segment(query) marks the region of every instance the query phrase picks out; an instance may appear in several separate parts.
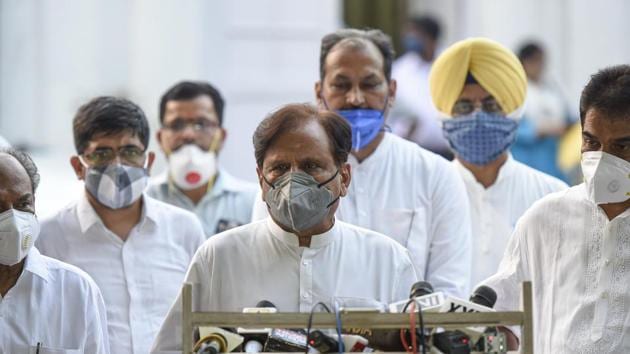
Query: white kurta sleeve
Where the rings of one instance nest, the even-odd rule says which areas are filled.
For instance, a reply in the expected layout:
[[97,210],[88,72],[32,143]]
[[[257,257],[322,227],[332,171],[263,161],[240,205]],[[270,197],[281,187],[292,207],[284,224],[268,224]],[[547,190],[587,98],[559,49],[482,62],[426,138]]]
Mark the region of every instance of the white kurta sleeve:
[[[470,271],[472,262],[471,241],[472,233],[468,199],[465,185],[453,167],[446,160],[434,166],[440,173],[436,171],[431,193],[432,202],[431,221],[429,225],[428,233],[430,240],[428,247],[428,254],[425,274],[418,274],[431,284],[436,291],[441,291],[458,297],[467,298],[470,291]],[[408,248],[414,257],[414,243],[409,241]]]
[[[180,289],[179,294],[170,309],[154,341],[151,351],[151,353],[168,354],[180,354],[182,350],[182,326],[181,322],[182,314],[182,293]],[[204,259],[205,256],[204,247],[201,247],[195,254],[187,273],[184,282],[193,283],[193,297],[197,299],[193,302],[200,303],[209,303],[209,292],[208,285],[211,281],[210,274],[206,261]]]
[[531,280],[528,273],[527,244],[526,231],[527,227],[525,219],[521,219],[517,224],[514,232],[510,238],[505,252],[497,273],[480,283],[490,287],[497,293],[497,299],[494,308],[501,311],[514,311],[520,309],[521,291],[521,283],[526,280]]
[[[521,219],[517,224],[514,232],[510,238],[505,252],[497,273],[480,283],[494,289],[497,295],[497,300],[494,307],[497,311],[516,311],[520,310],[521,296],[521,282],[532,279],[529,274],[529,266],[527,256],[527,234],[525,222]],[[511,331],[520,338],[520,326],[510,326]]]
[[87,328],[84,346],[84,353],[109,354],[110,350],[108,332],[108,328],[105,303],[101,293],[99,289],[95,283],[91,283],[91,287],[88,287],[88,292],[87,296],[88,300],[86,312],[87,320],[86,318]]
[[394,287],[392,290],[391,302],[398,301],[409,297],[410,290],[413,284],[418,281],[418,278],[413,265],[409,257],[409,253],[405,250],[405,257],[398,260],[399,263],[397,268],[397,272],[395,280]]

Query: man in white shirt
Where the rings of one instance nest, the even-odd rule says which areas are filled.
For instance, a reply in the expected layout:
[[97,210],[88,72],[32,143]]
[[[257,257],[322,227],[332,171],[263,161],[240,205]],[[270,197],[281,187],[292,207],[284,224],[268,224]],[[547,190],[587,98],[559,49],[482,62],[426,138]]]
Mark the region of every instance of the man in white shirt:
[[[376,231],[392,238],[408,249],[418,277],[431,283],[436,290],[460,297],[468,297],[471,255],[471,226],[465,187],[453,166],[445,159],[395,135],[387,132],[385,121],[396,94],[396,81],[391,78],[391,65],[394,55],[390,38],[378,30],[343,29],[322,38],[320,61],[320,80],[315,85],[315,93],[320,108],[338,111],[352,126],[352,150],[348,159],[353,173],[353,181],[348,190],[348,197],[343,199],[336,215],[340,220]],[[261,220],[268,211],[258,197],[252,220]]]
[[455,169],[443,158],[386,131],[385,120],[396,95],[396,81],[391,78],[391,65],[394,55],[390,38],[378,30],[365,31],[345,28],[322,38],[320,61],[320,80],[314,86],[319,107],[336,111],[348,121],[352,128],[352,152],[348,159],[353,171],[353,182],[348,189],[348,197],[342,201],[338,214],[340,220],[382,233],[396,240],[409,250],[418,277],[431,283],[435,289],[457,296],[468,296],[470,264],[470,221],[465,188]]
[[[331,305],[334,297],[362,298],[387,303],[407,298],[411,286],[417,279],[407,250],[383,235],[336,220],[334,215],[341,197],[346,196],[351,177],[351,170],[347,160],[351,145],[350,126],[334,112],[320,111],[311,105],[293,104],[284,107],[273,113],[260,123],[253,137],[260,186],[271,216],[266,219],[230,230],[209,239],[197,252],[185,280],[195,285],[200,311],[242,311],[242,307],[252,307],[262,300],[272,301],[281,312],[308,312],[320,301]],[[181,298],[177,299],[167,316],[151,352],[157,353],[174,353],[181,350]]]
[[630,353],[630,100],[630,65],[621,65],[604,69],[595,74],[583,90],[580,102],[580,114],[582,126],[582,168],[586,183],[550,195],[535,203],[523,216],[517,224],[497,273],[483,282],[497,291],[496,309],[513,310],[519,307],[521,281],[532,280],[534,296],[534,341],[536,353]]
[[128,100],[111,97],[98,97],[83,105],[78,111],[73,121],[76,155],[69,159],[78,178],[85,181],[85,194],[77,201],[65,207],[50,218],[42,222],[42,234],[37,247],[45,254],[77,266],[92,276],[103,293],[107,309],[110,344],[113,353],[147,353],[163,319],[176,296],[192,256],[205,238],[200,223],[192,213],[151,198],[143,194],[154,157],[154,152],[146,152],[149,135],[148,123],[144,114],[138,106]]
[[105,305],[98,287],[90,277],[78,268],[41,255],[33,245],[39,234],[39,224],[35,215],[34,195],[39,181],[37,168],[29,156],[16,150],[0,148],[0,353],[6,354],[57,353],[83,353],[110,354],[109,347]]
[[473,234],[473,255],[471,281],[473,286],[496,272],[509,238],[518,219],[534,202],[547,194],[567,188],[565,183],[555,178],[535,170],[513,159],[508,151],[514,142],[527,88],[525,74],[520,62],[511,51],[498,43],[484,38],[472,38],[454,43],[435,62],[431,76],[431,86],[434,102],[444,117],[443,126],[444,134],[449,141],[456,157],[453,163],[466,184],[470,205]]
[[414,142],[427,149],[452,159],[452,153],[449,149],[448,143],[442,134],[438,119],[439,115],[432,103],[429,88],[429,74],[434,60],[437,56],[437,46],[441,33],[441,27],[438,21],[430,15],[411,18],[407,23],[402,39],[402,44],[406,52],[393,62],[392,71],[392,77],[397,83],[396,101],[392,108],[390,123],[394,133]]
[[184,81],[172,86],[162,97],[160,103],[160,122],[162,126],[157,133],[157,139],[168,160],[168,170],[156,178],[148,189],[147,194],[159,200],[194,212],[202,223],[207,238],[233,227],[250,222],[252,209],[257,189],[256,185],[235,178],[219,167],[218,156],[226,137],[227,132],[223,127],[224,99],[216,88],[205,82]]

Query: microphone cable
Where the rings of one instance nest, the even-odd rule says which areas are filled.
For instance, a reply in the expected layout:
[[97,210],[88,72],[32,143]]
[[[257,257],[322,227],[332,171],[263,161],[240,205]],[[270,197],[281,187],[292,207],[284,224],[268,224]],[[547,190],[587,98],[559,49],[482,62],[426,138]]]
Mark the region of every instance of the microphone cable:
[[413,298],[406,303],[406,304],[403,309],[403,312],[406,312],[409,305],[413,303],[418,306],[418,318],[420,329],[420,343],[422,351],[422,354],[426,354],[426,346],[424,332],[425,334],[425,328],[423,318],[422,309],[422,305]]
[[337,327],[338,343],[338,350],[339,354],[341,354],[345,352],[345,348],[342,336],[342,325],[338,302],[335,299],[334,303],[336,322]]
[[322,307],[326,312],[331,313],[330,309],[326,304],[322,302],[318,302],[312,307],[310,312],[307,326],[306,337],[306,345],[305,354],[308,354],[309,350],[310,336],[312,325],[313,316],[314,312],[318,306]]
[[410,333],[412,345],[411,344],[412,351],[408,351],[410,346],[407,341],[404,329],[400,328],[400,338],[406,352],[416,354],[418,353],[417,348],[416,336],[415,313],[415,302],[411,302],[411,312],[409,312],[410,328]]

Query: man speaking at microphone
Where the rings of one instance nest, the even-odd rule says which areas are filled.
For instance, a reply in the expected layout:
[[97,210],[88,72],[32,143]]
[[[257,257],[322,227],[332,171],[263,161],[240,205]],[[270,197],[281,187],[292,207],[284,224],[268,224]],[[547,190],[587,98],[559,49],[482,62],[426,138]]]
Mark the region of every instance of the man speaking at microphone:
[[[262,299],[272,301],[280,312],[309,312],[318,301],[330,304],[333,297],[365,298],[387,303],[406,298],[410,287],[417,280],[414,268],[405,248],[386,236],[336,220],[334,216],[340,199],[346,195],[351,179],[351,169],[347,159],[352,146],[351,129],[348,123],[334,112],[323,111],[306,104],[290,104],[272,113],[260,123],[253,136],[259,182],[270,216],[266,219],[233,229],[212,237],[196,253],[185,280],[194,284],[200,311],[241,311],[243,307],[251,307]],[[181,351],[181,294],[170,311],[156,339],[152,352],[158,353]]]

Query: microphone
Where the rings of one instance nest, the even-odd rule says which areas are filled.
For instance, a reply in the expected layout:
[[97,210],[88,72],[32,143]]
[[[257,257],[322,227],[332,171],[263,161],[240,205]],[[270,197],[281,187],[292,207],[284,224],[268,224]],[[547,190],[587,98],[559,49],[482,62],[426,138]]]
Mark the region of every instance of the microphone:
[[497,299],[497,295],[495,291],[491,288],[485,285],[481,285],[474,291],[469,300],[474,303],[490,308],[493,308],[495,304]]
[[422,296],[433,293],[435,291],[434,290],[431,284],[425,281],[421,281],[414,283],[411,288],[409,299]]
[[[244,341],[243,350],[247,353],[258,353],[262,351],[271,330],[270,328],[257,329],[239,328],[236,331],[244,336]],[[243,313],[276,313],[277,310],[274,304],[266,300],[262,300],[257,303],[256,307],[243,309]]]
[[[475,338],[477,342],[470,342],[473,344],[472,349],[476,351],[487,352],[505,352],[507,349],[507,340],[504,333],[499,332],[496,327],[487,327],[479,337]],[[471,302],[490,308],[493,308],[497,299],[497,295],[494,289],[484,285],[480,285],[473,293],[470,298]]]
[[[497,334],[496,330],[491,328],[484,329],[483,327],[470,327],[465,329],[453,331],[446,331],[439,333],[433,335],[433,344],[435,348],[445,353],[470,353],[472,350],[486,352],[485,348],[499,348],[504,343],[505,339],[503,334]],[[480,286],[473,292],[468,301],[454,297],[448,296],[445,302],[438,310],[440,312],[460,312],[464,313],[473,312],[492,312],[497,299],[497,294],[492,288],[485,286]]]
[[420,281],[413,284],[410,291],[410,295],[409,299],[399,301],[389,304],[389,311],[392,313],[401,313],[405,311],[410,299],[413,299],[421,305],[423,311],[426,311],[434,309],[444,303],[445,297],[442,292],[434,292],[431,284],[425,281]]
[[239,335],[218,327],[199,327],[199,336],[200,338],[196,343],[192,351],[197,354],[214,354],[230,352],[237,348],[243,341],[243,337]]

